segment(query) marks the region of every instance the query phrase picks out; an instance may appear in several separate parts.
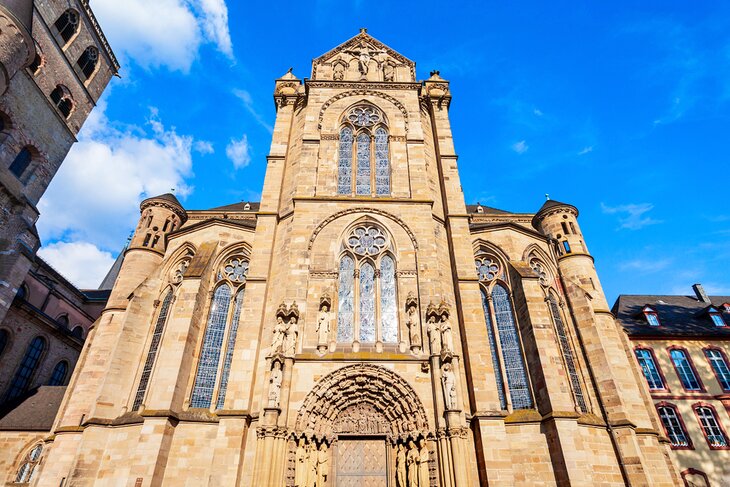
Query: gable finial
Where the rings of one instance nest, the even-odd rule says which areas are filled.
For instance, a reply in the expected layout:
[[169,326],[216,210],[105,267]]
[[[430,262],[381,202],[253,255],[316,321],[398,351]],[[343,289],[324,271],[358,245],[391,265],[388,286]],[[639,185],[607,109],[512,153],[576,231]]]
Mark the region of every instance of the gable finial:
[[367,28],[363,28],[365,27],[361,28],[360,29],[360,33],[362,34],[366,34],[367,32]]
[[550,197],[548,193],[545,193],[546,201],[549,201],[550,199]]

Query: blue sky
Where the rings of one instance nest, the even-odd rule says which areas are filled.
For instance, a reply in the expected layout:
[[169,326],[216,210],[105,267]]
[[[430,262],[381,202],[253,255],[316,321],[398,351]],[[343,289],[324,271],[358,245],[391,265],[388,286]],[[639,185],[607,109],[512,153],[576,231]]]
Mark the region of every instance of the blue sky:
[[579,207],[581,226],[611,304],[620,293],[691,294],[690,284],[700,281],[711,294],[730,294],[730,208],[727,178],[730,117],[730,4],[718,1],[694,2],[461,2],[458,7],[428,0],[417,2],[317,1],[275,4],[211,0],[94,0],[90,2],[123,66],[120,79],[114,79],[39,206],[42,212],[39,227],[45,246],[40,254],[79,286],[95,287],[136,223],[140,199],[173,189],[186,207],[199,209],[259,198],[275,112],[272,97],[273,81],[291,66],[300,78],[309,76],[312,59],[356,34],[360,27],[414,61],[421,80],[434,68],[451,81],[453,100],[450,113],[466,200],[517,212],[534,212],[544,203],[544,194]]

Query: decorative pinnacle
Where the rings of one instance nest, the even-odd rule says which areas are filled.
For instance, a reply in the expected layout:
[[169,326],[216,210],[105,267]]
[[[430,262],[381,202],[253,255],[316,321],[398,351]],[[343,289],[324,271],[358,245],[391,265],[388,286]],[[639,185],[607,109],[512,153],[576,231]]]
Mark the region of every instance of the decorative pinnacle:
[[362,27],[364,28],[360,28],[360,33],[363,34],[367,33],[367,28]]
[[549,201],[550,199],[550,197],[548,193],[546,193],[545,196],[546,197],[546,201]]

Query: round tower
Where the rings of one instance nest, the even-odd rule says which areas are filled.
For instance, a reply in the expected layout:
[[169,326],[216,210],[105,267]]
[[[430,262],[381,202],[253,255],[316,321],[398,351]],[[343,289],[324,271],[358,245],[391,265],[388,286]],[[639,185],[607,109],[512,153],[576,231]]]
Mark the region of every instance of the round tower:
[[140,205],[140,219],[125,254],[121,268],[109,301],[108,308],[126,307],[127,298],[145,279],[153,273],[162,260],[166,250],[167,236],[172,232],[179,229],[187,219],[187,215],[183,207],[173,194],[169,193],[146,199]]
[[2,25],[0,32],[0,95],[5,93],[13,76],[21,69],[31,64],[36,54],[34,42],[31,35],[31,30],[33,15],[33,0],[4,0],[0,5],[0,21]]
[[575,206],[557,201],[548,199],[532,219],[533,227],[550,239],[551,244],[555,250],[560,270],[564,277],[572,279],[578,283],[596,299],[602,300],[603,308],[608,308],[596,271],[593,258],[589,252],[577,219],[579,212]]

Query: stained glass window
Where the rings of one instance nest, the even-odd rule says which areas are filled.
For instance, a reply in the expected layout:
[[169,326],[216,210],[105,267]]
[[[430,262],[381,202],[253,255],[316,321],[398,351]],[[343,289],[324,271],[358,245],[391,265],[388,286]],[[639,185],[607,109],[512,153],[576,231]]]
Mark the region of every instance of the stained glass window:
[[347,240],[348,244],[357,255],[369,255],[373,256],[379,254],[385,248],[387,241],[385,234],[379,228],[371,226],[358,226],[353,231]]
[[244,293],[244,289],[240,289],[237,293],[234,303],[234,311],[228,337],[221,378],[216,408],[221,410],[224,404],[230,372],[230,367],[232,362],[235,346],[237,333],[243,301]]
[[388,132],[382,128],[378,128],[375,133],[375,167],[376,195],[390,195],[390,167],[388,149]]
[[35,337],[31,342],[27,349],[19,368],[13,378],[5,399],[8,401],[16,398],[23,394],[27,389],[39,363],[42,355],[45,349],[46,343],[44,339],[40,337]]
[[381,273],[381,283],[380,287],[381,293],[381,325],[382,341],[386,343],[397,343],[398,339],[398,329],[396,299],[395,266],[393,259],[387,255],[382,257],[380,265]]
[[700,390],[701,388],[698,380],[693,370],[686,353],[682,350],[670,350],[670,356],[674,364],[683,386],[686,390]]
[[347,117],[350,122],[359,127],[366,127],[371,126],[377,123],[381,120],[381,115],[376,109],[370,106],[359,106],[361,107],[356,107],[351,110]]
[[370,155],[370,148],[371,140],[369,134],[362,132],[357,137],[357,165],[356,188],[356,195],[371,195],[371,178]]
[[338,194],[351,194],[352,190],[352,155],[353,133],[351,127],[345,127],[340,131],[339,145],[338,182]]
[[487,297],[486,292],[482,289],[482,301],[486,324],[491,354],[492,361],[500,404],[502,409],[507,409],[507,405],[504,390],[504,386],[501,367],[499,360],[497,346]]
[[689,446],[689,442],[687,434],[683,427],[676,410],[673,407],[663,406],[658,408],[659,416],[664,426],[672,446],[677,447],[684,447]]
[[649,350],[641,349],[637,349],[635,352],[636,357],[648,383],[650,390],[657,390],[664,389],[663,381],[655,362],[652,354]]
[[138,410],[141,405],[144,398],[156,357],[157,352],[162,336],[169,310],[173,294],[170,288],[163,299],[152,336],[150,346],[143,369],[142,374],[133,405],[133,411]]
[[204,337],[190,404],[191,408],[209,408],[212,400],[213,390],[215,385],[221,350],[230,305],[231,291],[229,285],[223,284],[216,289],[213,298],[209,318]]
[[353,340],[354,312],[354,261],[350,256],[345,256],[341,259],[339,271],[338,312],[337,339],[338,342],[349,342]]
[[359,297],[360,301],[360,327],[359,338],[360,342],[370,343],[375,342],[375,274],[373,266],[369,263],[364,263],[360,269],[360,293]]
[[528,385],[528,380],[523,360],[522,352],[512,307],[507,290],[498,284],[492,292],[492,297],[498,334],[500,341],[506,377],[513,409],[524,409],[531,408],[533,404]]
[[28,454],[24,462],[18,470],[14,483],[23,484],[28,483],[33,480],[35,471],[37,466],[40,461],[41,455],[43,451],[43,445],[36,445]]
[[245,282],[247,273],[248,272],[249,264],[247,261],[240,258],[233,258],[223,267],[223,272],[226,277],[233,282],[240,283]]
[[587,408],[575,362],[573,352],[568,338],[567,331],[562,319],[557,301],[554,296],[550,296],[548,300],[549,305],[555,326],[562,353],[568,372],[575,400],[582,412],[587,412]]
[[500,267],[498,263],[494,260],[488,257],[479,257],[475,259],[475,263],[478,279],[481,281],[490,281],[501,275],[500,274]]
[[64,384],[66,377],[68,369],[68,362],[62,361],[58,362],[54,368],[50,379],[48,385],[53,386],[59,386]]
[[713,369],[722,388],[727,391],[730,390],[730,370],[724,356],[719,350],[710,349],[705,351],[705,353]]
[[728,446],[727,438],[720,427],[714,412],[710,407],[700,406],[695,409],[697,415],[700,421],[704,433],[708,441],[712,447],[724,447]]

